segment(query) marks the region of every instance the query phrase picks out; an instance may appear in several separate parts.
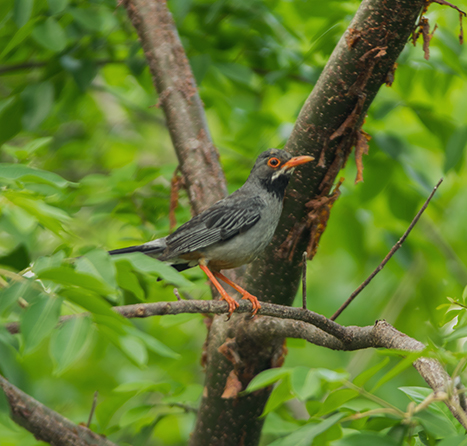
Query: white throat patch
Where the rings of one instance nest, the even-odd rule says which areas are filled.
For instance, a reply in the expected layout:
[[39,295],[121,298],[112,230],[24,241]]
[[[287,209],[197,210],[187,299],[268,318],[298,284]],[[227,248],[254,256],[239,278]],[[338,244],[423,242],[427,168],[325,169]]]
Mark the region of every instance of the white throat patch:
[[286,169],[285,169],[283,168],[278,170],[272,175],[271,180],[272,181],[276,180],[278,177],[285,173],[285,172],[287,169],[289,175],[291,175],[293,172],[295,168],[293,166],[292,168]]

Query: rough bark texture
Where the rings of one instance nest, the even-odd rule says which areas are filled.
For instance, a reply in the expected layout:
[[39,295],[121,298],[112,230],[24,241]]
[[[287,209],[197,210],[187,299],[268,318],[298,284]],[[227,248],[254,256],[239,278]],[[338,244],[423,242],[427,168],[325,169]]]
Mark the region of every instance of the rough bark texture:
[[177,155],[193,211],[197,214],[225,196],[227,192],[225,177],[219,163],[219,155],[212,141],[206,122],[204,111],[190,66],[181,43],[172,17],[164,0],[124,0],[123,3],[138,34],[159,96],[158,106],[163,108],[171,138]]
[[50,409],[23,392],[7,381],[0,374],[0,386],[4,391],[11,408],[11,417],[15,422],[34,434],[35,439],[50,443],[53,446],[116,446],[114,443],[99,435],[84,426],[74,424],[69,420]]
[[[288,305],[292,303],[299,283],[302,253],[307,250],[310,258],[314,254],[320,235],[325,227],[332,204],[328,197],[336,177],[357,138],[366,112],[380,87],[385,82],[416,23],[417,17],[425,3],[425,0],[364,0],[355,17],[334,51],[321,76],[301,111],[285,149],[295,155],[313,155],[319,162],[312,165],[305,165],[293,178],[287,192],[282,217],[273,240],[262,256],[247,268],[245,287],[263,301]],[[248,398],[230,394],[229,398],[222,397],[233,381],[233,373],[243,388],[251,378],[267,368],[281,366],[284,342],[278,336],[269,344],[254,342],[248,332],[248,322],[244,318],[232,321],[228,330],[218,316],[213,322],[208,339],[205,394],[202,401],[196,426],[190,445],[238,445],[253,446],[258,444],[263,421],[256,416],[262,412],[267,396],[264,392]],[[225,352],[226,342],[235,343],[235,356],[241,360],[234,362],[227,360],[230,355]],[[235,341],[226,341],[227,336]]]

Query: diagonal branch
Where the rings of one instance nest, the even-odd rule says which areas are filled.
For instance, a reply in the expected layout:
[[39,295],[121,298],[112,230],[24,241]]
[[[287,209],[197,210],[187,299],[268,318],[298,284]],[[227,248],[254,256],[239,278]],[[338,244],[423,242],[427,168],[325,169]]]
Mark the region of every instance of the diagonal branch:
[[126,8],[131,21],[139,36],[159,97],[158,106],[163,108],[171,138],[176,152],[187,189],[192,209],[197,214],[225,196],[227,192],[225,178],[219,163],[219,155],[212,141],[207,125],[203,107],[189,63],[183,48],[172,17],[164,0],[122,0],[123,4]]
[[33,434],[36,439],[49,443],[53,446],[116,446],[114,443],[99,435],[84,426],[75,424],[69,420],[23,392],[7,381],[4,377],[0,375],[0,386],[3,390],[5,394],[10,407],[12,419]]

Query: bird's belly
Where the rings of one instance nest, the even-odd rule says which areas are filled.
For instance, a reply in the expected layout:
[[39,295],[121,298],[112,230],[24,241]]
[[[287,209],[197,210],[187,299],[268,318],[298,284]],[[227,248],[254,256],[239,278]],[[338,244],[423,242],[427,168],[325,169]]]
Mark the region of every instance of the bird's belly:
[[230,240],[219,243],[210,247],[206,256],[209,268],[216,270],[235,268],[251,262],[257,258],[269,243],[275,231],[275,225],[273,225],[263,228],[261,224],[258,228],[254,227],[245,233],[237,235]]

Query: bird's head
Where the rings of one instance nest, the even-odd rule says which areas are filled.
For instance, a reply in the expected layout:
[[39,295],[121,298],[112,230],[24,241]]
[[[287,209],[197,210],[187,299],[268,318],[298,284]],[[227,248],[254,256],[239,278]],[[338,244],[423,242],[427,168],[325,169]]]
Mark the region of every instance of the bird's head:
[[254,180],[259,180],[260,184],[268,190],[282,198],[286,187],[293,172],[295,167],[314,160],[312,156],[302,156],[292,157],[287,151],[276,149],[269,149],[259,155],[251,172],[249,179]]

